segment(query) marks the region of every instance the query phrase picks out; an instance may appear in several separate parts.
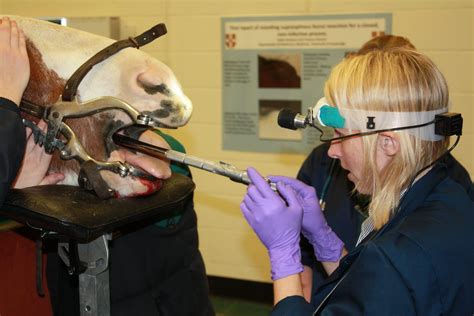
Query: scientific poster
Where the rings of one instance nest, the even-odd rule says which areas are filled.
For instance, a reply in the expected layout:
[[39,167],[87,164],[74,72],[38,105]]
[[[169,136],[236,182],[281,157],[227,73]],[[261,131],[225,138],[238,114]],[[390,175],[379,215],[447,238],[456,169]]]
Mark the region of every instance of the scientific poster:
[[232,150],[266,152],[283,152],[306,153],[319,144],[319,132],[311,127],[296,131],[284,129],[277,125],[277,116],[281,109],[288,108],[305,115],[308,108],[313,106],[323,95],[324,84],[331,70],[346,54],[357,50],[367,41],[375,36],[391,33],[392,16],[388,13],[373,14],[322,15],[306,16],[225,17],[221,19],[222,34],[222,63],[223,145],[223,149]]

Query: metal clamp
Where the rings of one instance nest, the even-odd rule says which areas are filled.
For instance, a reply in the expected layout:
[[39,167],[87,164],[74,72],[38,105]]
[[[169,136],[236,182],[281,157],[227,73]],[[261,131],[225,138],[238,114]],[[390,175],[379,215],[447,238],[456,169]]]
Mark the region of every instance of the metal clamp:
[[154,120],[153,119],[148,111],[141,112],[137,110],[132,106],[123,100],[111,96],[97,98],[92,100],[81,103],[76,98],[72,101],[63,101],[60,96],[59,100],[50,107],[47,110],[44,114],[44,118],[47,123],[48,127],[44,144],[46,152],[51,153],[55,150],[53,140],[58,137],[61,130],[61,125],[66,118],[78,118],[87,116],[113,109],[121,110],[129,116],[134,124],[156,128],[161,127],[167,127],[167,126]]
[[[54,137],[49,143],[52,150],[59,149],[61,159],[65,160],[69,160],[73,159],[77,161],[81,164],[81,170],[78,181],[83,188],[95,191],[100,198],[105,199],[114,196],[115,192],[106,185],[104,181],[100,181],[99,171],[104,170],[111,171],[123,177],[132,176],[154,181],[157,179],[141,169],[124,162],[119,161],[107,162],[97,160],[90,156],[84,148],[71,128],[66,123],[62,122],[59,125],[59,132],[66,138],[66,142]],[[35,142],[46,147],[47,141],[47,135],[32,122],[25,119],[23,121],[24,125],[32,129]],[[92,176],[92,172],[97,175]]]

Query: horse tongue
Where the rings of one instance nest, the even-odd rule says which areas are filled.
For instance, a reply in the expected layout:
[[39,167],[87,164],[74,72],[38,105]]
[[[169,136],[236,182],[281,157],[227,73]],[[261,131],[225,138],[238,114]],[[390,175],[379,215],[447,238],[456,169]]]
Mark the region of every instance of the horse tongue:
[[[147,174],[147,177],[134,176],[120,179],[120,181],[127,179],[131,182],[138,182],[145,187],[144,191],[143,188],[138,191],[132,192],[127,191],[126,195],[118,194],[118,197],[122,197],[127,196],[127,197],[148,195],[160,189],[162,184],[162,180],[171,177],[171,171],[168,162],[158,159],[152,157],[135,154],[127,150],[120,149],[111,153],[109,161],[125,161],[131,165],[138,168]],[[155,178],[155,180],[150,180],[149,174]]]
[[171,171],[170,166],[168,161],[159,159],[154,157],[138,154],[133,153],[127,150],[122,149],[119,150],[119,154],[123,160],[136,167],[138,167],[155,177],[161,179],[168,179],[171,175]]

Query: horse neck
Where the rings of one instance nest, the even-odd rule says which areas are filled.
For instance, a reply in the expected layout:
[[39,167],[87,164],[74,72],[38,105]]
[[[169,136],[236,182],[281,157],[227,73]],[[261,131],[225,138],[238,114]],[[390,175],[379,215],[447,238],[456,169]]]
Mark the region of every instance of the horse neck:
[[61,79],[68,79],[76,69],[92,56],[99,51],[114,41],[111,39],[74,29],[52,23],[30,18],[20,17],[14,17],[24,31],[28,39],[36,48],[40,52],[43,63],[50,69],[56,72]]
[[15,16],[11,18],[16,20],[25,33],[27,40],[27,47],[30,60],[31,75],[29,83],[24,95],[24,98],[32,102],[42,105],[46,105],[54,103],[58,99],[64,88],[66,81],[76,69],[97,52],[111,43],[113,40],[92,34],[73,29],[47,22],[29,18]]

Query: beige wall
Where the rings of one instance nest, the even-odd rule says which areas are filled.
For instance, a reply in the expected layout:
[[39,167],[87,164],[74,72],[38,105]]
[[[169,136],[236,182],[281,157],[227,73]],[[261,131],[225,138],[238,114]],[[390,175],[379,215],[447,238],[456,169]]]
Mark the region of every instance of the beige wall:
[[[393,34],[409,37],[421,52],[425,52],[435,60],[446,76],[450,86],[454,110],[462,112],[464,119],[464,135],[454,154],[474,177],[474,83],[473,79],[474,67],[473,21],[474,13],[474,0],[367,0],[363,1],[331,0],[158,0],[63,0],[48,1],[42,0],[0,0],[1,13],[31,16],[117,16],[121,18],[122,37],[139,33],[157,22],[166,22],[170,34],[145,49],[169,64],[178,76],[186,92],[194,102],[195,113],[188,126],[172,133],[184,143],[190,154],[213,160],[223,160],[242,168],[251,165],[256,167],[264,173],[277,173],[295,175],[304,155],[276,155],[222,150],[220,21],[220,16],[309,14],[369,12],[393,12]],[[269,267],[266,253],[240,215],[239,204],[246,187],[222,178],[195,169],[194,178],[197,185],[195,199],[199,220],[200,244],[209,274],[245,279],[269,281]]]

